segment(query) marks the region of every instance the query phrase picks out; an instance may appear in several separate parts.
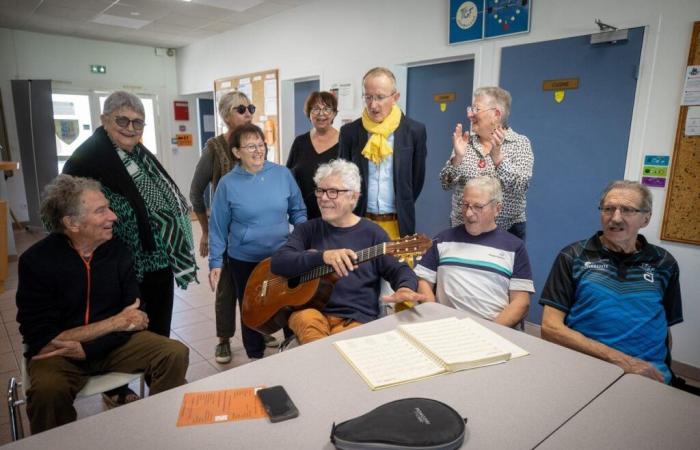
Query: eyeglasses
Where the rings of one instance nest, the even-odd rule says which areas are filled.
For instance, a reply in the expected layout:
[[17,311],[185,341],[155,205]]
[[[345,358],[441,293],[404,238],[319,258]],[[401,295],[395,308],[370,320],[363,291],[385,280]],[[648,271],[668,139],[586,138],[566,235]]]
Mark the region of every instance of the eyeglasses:
[[248,104],[250,105],[239,105],[231,109],[237,112],[239,114],[244,114],[246,110],[251,114],[254,114],[256,110],[256,106],[252,104]]
[[482,109],[476,106],[468,106],[467,109],[467,113],[469,114],[473,114],[475,115],[479,113],[479,112],[483,112],[496,109],[495,107],[490,108],[486,108]]
[[256,150],[261,152],[265,152],[266,150],[266,144],[262,143],[264,144],[250,144],[243,146],[239,148],[246,151],[249,153],[254,153]]
[[363,99],[366,104],[370,104],[374,101],[381,103],[382,102],[389,98],[394,96],[397,92],[395,91],[391,93],[393,94],[387,95],[370,95],[366,94],[362,96]]
[[113,119],[116,124],[121,128],[127,129],[130,123],[135,131],[140,131],[144,129],[145,123],[143,119],[130,119],[124,116],[114,116]]
[[314,191],[316,198],[322,198],[324,193],[326,194],[328,198],[333,200],[338,198],[339,193],[346,192],[350,192],[350,189],[339,189],[329,188],[331,189],[316,188]]
[[621,215],[625,217],[629,217],[635,214],[640,213],[645,213],[649,212],[649,210],[630,207],[624,206],[620,206],[604,205],[598,207],[599,211],[606,216],[613,216],[618,209]]
[[321,108],[319,107],[315,107],[310,110],[310,114],[317,116],[321,114],[322,113],[326,115],[329,115],[334,112],[334,109],[330,107],[325,107]]
[[474,214],[479,214],[482,212],[484,208],[495,201],[495,199],[492,199],[492,200],[482,205],[466,203],[466,202],[461,203],[462,208],[463,212],[467,212],[470,208]]

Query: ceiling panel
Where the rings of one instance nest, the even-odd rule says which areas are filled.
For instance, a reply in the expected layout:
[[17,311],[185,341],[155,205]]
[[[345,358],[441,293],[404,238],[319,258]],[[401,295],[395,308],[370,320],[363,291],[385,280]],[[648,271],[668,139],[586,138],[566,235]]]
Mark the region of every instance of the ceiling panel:
[[116,4],[105,11],[105,14],[135,19],[152,21],[160,18],[168,14],[168,11],[161,8],[152,7],[148,5],[131,6],[129,5]]
[[73,8],[67,8],[55,6],[45,3],[44,3],[35,10],[34,14],[36,15],[57,18],[64,18],[73,21],[88,21],[93,19],[100,13],[93,10],[88,10]]

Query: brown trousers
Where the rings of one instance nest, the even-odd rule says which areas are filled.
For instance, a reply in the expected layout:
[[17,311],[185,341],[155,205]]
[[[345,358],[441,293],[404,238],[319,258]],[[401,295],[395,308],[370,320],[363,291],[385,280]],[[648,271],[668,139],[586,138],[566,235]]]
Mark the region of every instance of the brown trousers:
[[126,373],[145,372],[147,381],[150,378],[149,391],[151,395],[185,384],[185,376],[189,361],[189,350],[183,343],[146,331],[141,331],[133,334],[127,343],[109,353],[106,357],[93,361],[79,361],[57,356],[41,360],[29,360],[28,365],[30,387],[27,393],[27,409],[32,435],[76,420],[76,412],[73,405],[76,395],[86,384],[91,374],[110,372],[122,372]]
[[290,317],[289,322],[289,326],[293,331],[302,345],[322,338],[337,333],[362,325],[362,323],[348,319],[324,314],[318,310],[310,308],[294,312]]

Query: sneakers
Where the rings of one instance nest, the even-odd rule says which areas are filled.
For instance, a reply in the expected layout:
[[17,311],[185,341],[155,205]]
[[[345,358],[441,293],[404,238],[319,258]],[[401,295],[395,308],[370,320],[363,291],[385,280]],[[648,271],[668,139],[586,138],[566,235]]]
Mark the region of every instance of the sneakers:
[[215,359],[217,363],[225,364],[230,362],[232,358],[230,344],[229,340],[225,340],[227,341],[220,342],[216,345],[215,352]]
[[280,343],[279,342],[274,336],[268,335],[263,335],[264,342],[266,347],[278,347]]

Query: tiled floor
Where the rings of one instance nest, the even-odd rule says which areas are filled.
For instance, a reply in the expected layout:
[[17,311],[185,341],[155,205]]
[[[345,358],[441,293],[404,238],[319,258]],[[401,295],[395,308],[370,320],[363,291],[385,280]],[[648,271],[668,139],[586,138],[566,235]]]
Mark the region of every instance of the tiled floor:
[[[198,257],[197,263],[200,268],[198,275],[201,284],[193,284],[186,290],[175,289],[174,310],[172,324],[171,338],[183,341],[190,349],[190,363],[186,378],[191,382],[234,367],[251,362],[245,354],[239,331],[231,341],[233,356],[232,362],[224,365],[216,363],[214,359],[214,348],[217,342],[214,318],[214,296],[209,287],[207,279],[208,267],[206,260]],[[2,322],[0,329],[0,383],[6,383],[12,377],[20,377],[19,364],[22,354],[22,340],[16,321],[16,312],[15,297],[17,286],[17,260],[9,263],[8,278],[5,284],[5,291],[0,294],[0,315]],[[79,419],[103,411],[107,408],[102,401],[101,396],[94,396],[76,401]],[[40,233],[29,233],[25,231],[15,231],[17,249],[20,254],[44,235]],[[4,405],[0,409],[0,445],[11,442],[8,409]],[[192,227],[195,234],[195,242],[198,242],[200,234],[198,225],[194,222]],[[29,429],[26,419],[26,414],[23,409],[22,416],[25,420],[25,434]],[[273,354],[277,349],[268,348],[265,354]],[[132,387],[138,393],[136,381]],[[281,331],[277,337],[281,339]],[[240,329],[240,323],[236,329]]]

